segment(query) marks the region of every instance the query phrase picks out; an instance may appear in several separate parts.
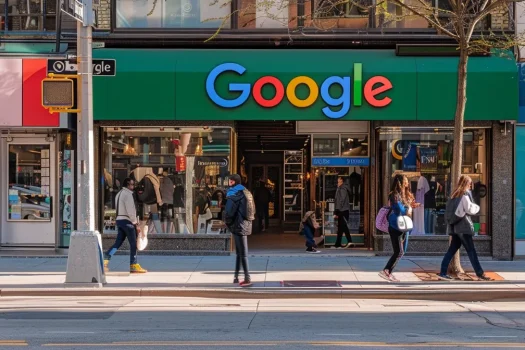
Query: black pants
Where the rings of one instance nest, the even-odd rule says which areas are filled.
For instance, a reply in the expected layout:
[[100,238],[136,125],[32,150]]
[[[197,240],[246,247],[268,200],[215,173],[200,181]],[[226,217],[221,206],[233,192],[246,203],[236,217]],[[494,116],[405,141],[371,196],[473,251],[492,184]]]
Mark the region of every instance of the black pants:
[[268,229],[269,225],[269,203],[263,204],[265,203],[258,203],[256,206],[256,213],[258,220],[258,228],[260,232],[263,228],[263,218],[264,220],[264,229]]
[[248,257],[247,259],[248,252],[248,247],[247,236],[233,235],[235,241],[236,253],[236,261],[235,272],[234,277],[238,278],[239,275],[241,264],[243,269],[246,281],[252,281],[249,273],[248,264]]
[[471,264],[474,269],[477,276],[480,277],[484,275],[484,272],[480,264],[475,248],[473,241],[472,235],[466,234],[453,234],[451,243],[448,250],[443,259],[441,267],[441,274],[446,274],[449,265],[452,259],[455,254],[461,247],[463,245],[468,254]]
[[389,233],[391,240],[393,248],[394,253],[393,254],[387,263],[384,269],[391,273],[399,261],[403,257],[404,253],[404,242],[406,237],[406,233],[401,232],[389,226]]
[[353,241],[352,240],[348,226],[349,215],[349,211],[341,211],[343,212],[339,212],[338,219],[338,225],[337,238],[335,243],[335,247],[341,247],[342,236],[343,232],[349,244]]

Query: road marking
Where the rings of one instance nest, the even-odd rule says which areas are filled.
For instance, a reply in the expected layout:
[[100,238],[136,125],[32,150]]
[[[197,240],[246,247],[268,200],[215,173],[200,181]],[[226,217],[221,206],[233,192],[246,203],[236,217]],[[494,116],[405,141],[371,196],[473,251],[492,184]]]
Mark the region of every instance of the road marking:
[[28,346],[28,344],[26,341],[22,340],[0,340],[0,347],[7,346]]
[[442,342],[406,342],[402,343],[388,342],[367,342],[345,341],[279,341],[274,341],[156,341],[134,342],[91,343],[55,343],[41,344],[45,347],[73,347],[77,346],[92,347],[142,347],[146,346],[155,347],[247,347],[270,347],[295,344],[296,345],[352,347],[387,347],[398,348],[421,347],[451,347],[478,348],[482,347],[503,348],[525,348],[525,343],[520,343],[474,342],[470,343]]
[[361,336],[361,334],[351,334],[345,333],[347,334],[316,334],[319,336]]
[[96,332],[91,332],[85,331],[87,332],[79,331],[49,331],[45,333],[48,334],[93,334]]
[[517,336],[472,336],[472,338],[517,338]]

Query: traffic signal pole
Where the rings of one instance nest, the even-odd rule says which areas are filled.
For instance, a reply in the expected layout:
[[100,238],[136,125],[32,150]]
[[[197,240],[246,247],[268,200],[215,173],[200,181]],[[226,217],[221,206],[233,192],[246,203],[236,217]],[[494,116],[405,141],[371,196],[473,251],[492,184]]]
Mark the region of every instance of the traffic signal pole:
[[78,230],[95,232],[95,211],[94,152],[93,117],[92,68],[92,27],[83,25],[79,20],[77,23],[77,55],[78,73],[80,77],[78,84],[78,95],[81,108],[81,113],[77,115],[78,155],[78,160],[77,164],[78,172],[78,185],[77,192],[79,200],[78,202]]
[[77,177],[78,213],[76,230],[72,233],[69,248],[67,270],[65,282],[65,287],[86,287],[93,288],[102,287],[106,282],[103,266],[103,257],[100,233],[95,230],[95,187],[93,117],[92,50],[92,27],[94,23],[92,0],[82,0],[82,7],[75,10],[76,13],[81,13],[82,20],[77,21],[77,57],[78,73],[77,100],[81,110],[77,115],[77,135],[78,139],[77,146]]

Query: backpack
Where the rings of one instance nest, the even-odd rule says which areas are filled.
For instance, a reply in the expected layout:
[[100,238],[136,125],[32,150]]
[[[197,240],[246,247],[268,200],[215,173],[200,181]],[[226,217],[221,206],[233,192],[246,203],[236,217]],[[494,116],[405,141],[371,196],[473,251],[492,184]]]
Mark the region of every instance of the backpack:
[[135,191],[137,196],[137,200],[141,203],[150,205],[152,204],[156,204],[157,200],[154,186],[150,179],[146,175],[135,187]]
[[254,221],[255,219],[255,214],[256,212],[255,205],[252,193],[248,190],[244,188],[243,193],[246,199],[246,217],[243,219],[250,221]]
[[376,217],[375,225],[377,230],[386,233],[388,233],[389,224],[388,217],[389,216],[391,212],[391,208],[388,206],[383,206],[379,211]]

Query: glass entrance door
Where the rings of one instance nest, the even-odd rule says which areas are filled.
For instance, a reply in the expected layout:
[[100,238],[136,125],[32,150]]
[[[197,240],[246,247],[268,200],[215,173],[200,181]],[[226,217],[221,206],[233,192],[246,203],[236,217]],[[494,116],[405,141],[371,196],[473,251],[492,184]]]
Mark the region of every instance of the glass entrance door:
[[6,246],[54,246],[56,238],[56,222],[54,218],[54,199],[56,176],[56,166],[55,143],[47,141],[45,137],[21,138],[14,137],[12,141],[2,137],[2,169],[2,185],[1,189],[2,201],[1,245]]

